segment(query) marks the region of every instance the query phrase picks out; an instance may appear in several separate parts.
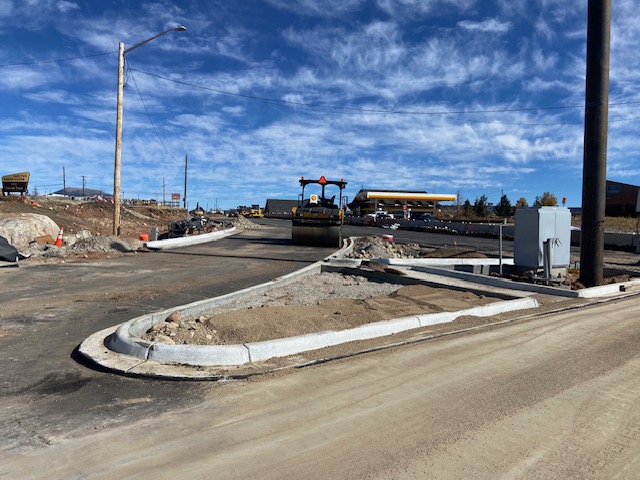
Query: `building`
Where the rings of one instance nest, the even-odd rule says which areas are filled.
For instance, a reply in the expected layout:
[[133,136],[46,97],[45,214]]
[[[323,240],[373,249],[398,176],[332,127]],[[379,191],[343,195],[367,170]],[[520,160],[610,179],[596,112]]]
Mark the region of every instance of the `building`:
[[353,201],[347,205],[356,217],[382,210],[392,214],[398,212],[410,211],[412,215],[434,211],[439,201],[456,201],[456,195],[444,194],[430,194],[425,191],[408,191],[380,190],[362,189],[356,195]]
[[264,216],[274,218],[291,218],[292,208],[297,207],[298,205],[298,200],[271,199],[267,199],[265,207]]
[[638,203],[638,194],[640,187],[623,183],[606,180],[606,194],[605,215],[614,217],[629,216],[633,217],[637,216],[636,208]]

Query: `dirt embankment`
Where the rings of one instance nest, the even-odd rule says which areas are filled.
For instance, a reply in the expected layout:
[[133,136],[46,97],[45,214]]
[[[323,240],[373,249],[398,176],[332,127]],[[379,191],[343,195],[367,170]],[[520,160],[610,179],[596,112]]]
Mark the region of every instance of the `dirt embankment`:
[[[113,227],[114,205],[109,203],[84,201],[74,201],[52,197],[26,197],[10,196],[0,198],[0,219],[16,217],[25,214],[35,214],[47,217],[64,229],[62,248],[51,245],[58,232],[49,234],[49,245],[45,238],[37,241],[35,232],[28,247],[17,247],[21,253],[30,257],[22,262],[49,262],[72,261],[79,259],[97,259],[134,251],[143,247],[143,243],[140,239],[140,234],[149,234],[154,226],[160,233],[167,232],[171,223],[191,218],[184,209],[153,206],[122,206],[120,219],[121,233],[118,237],[113,236]],[[229,221],[226,217],[221,216],[220,220]],[[247,219],[242,218],[243,223],[249,223]],[[215,221],[210,225],[219,225]]]
[[[113,234],[113,225],[114,205],[109,203],[72,201],[46,197],[24,197],[10,196],[0,198],[0,215],[8,215],[22,213],[34,213],[48,216],[69,234],[85,230],[96,236],[107,236]],[[163,208],[152,206],[133,207],[123,206],[121,210],[121,236],[138,238],[141,233],[148,233],[153,226],[157,226],[165,230],[170,222],[185,219],[186,213],[184,209]]]

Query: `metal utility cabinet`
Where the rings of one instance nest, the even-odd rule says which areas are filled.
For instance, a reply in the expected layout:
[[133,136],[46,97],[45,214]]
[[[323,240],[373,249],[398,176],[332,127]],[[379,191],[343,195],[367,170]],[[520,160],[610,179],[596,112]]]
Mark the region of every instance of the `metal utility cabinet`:
[[550,256],[550,267],[555,268],[559,267],[563,268],[570,266],[571,222],[571,214],[568,208],[562,207],[541,207],[539,208],[517,208],[515,215],[514,248],[514,262],[517,267],[536,269],[544,266],[545,242],[549,241],[547,251]]

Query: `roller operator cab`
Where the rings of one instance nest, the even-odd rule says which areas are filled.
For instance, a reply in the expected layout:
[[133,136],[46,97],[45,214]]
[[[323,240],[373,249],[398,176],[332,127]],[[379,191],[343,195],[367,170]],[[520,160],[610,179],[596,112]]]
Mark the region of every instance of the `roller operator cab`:
[[[342,244],[342,229],[344,210],[340,205],[342,197],[342,191],[348,183],[343,180],[337,181],[327,180],[323,175],[317,180],[309,180],[302,177],[300,183],[302,190],[298,200],[298,206],[292,209],[292,242],[296,245],[333,247],[340,248]],[[314,192],[305,197],[307,187]],[[334,193],[331,197],[328,193]]]

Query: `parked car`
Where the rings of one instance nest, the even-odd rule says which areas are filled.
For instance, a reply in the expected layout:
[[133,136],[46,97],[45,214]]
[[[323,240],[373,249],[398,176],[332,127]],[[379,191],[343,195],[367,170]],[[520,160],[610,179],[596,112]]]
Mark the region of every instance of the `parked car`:
[[377,213],[368,214],[364,215],[363,220],[363,225],[378,225],[381,221],[389,219],[393,220],[393,216],[385,212],[375,212]]
[[418,214],[413,216],[412,218],[417,221],[424,221],[426,222],[439,221],[429,213],[421,213],[423,214]]

